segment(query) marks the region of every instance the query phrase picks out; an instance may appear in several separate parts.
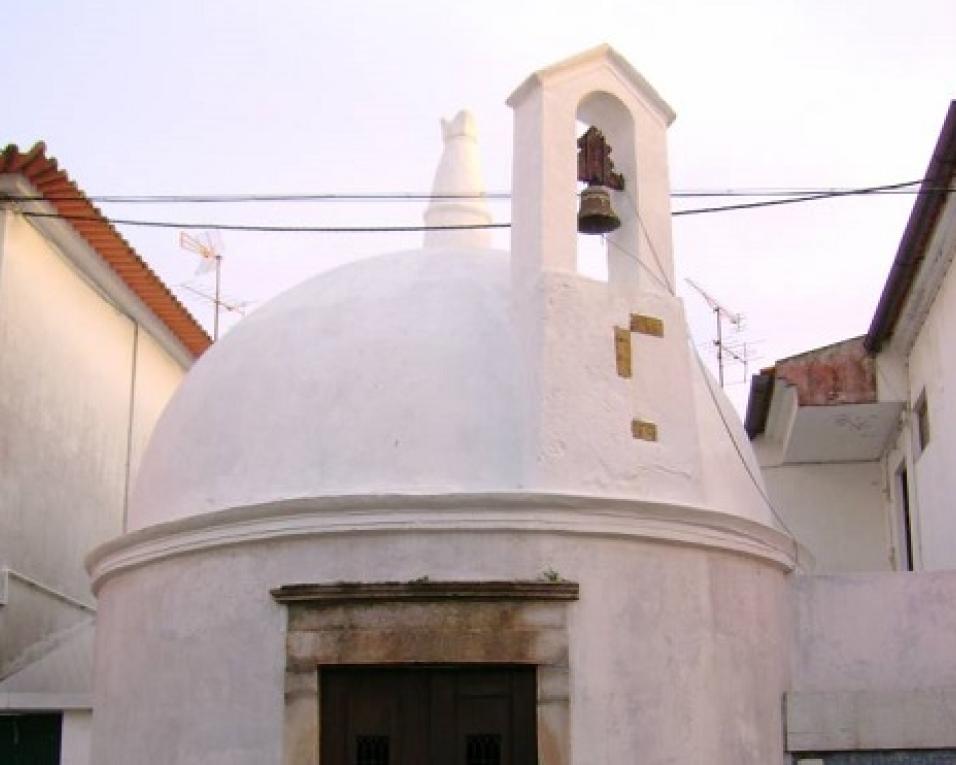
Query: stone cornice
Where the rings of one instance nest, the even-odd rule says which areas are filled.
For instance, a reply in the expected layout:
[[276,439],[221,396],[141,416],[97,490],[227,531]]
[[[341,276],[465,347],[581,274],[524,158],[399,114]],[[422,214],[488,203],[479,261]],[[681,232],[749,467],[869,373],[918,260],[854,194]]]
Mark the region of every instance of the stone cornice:
[[347,533],[497,532],[562,534],[640,539],[726,550],[759,558],[789,571],[796,567],[797,547],[790,537],[763,524],[717,511],[634,500],[554,494],[489,493],[483,494],[401,495],[359,495],[291,500],[212,512],[137,530],[98,547],[86,558],[94,593],[111,575],[172,556],[232,545],[279,539]]

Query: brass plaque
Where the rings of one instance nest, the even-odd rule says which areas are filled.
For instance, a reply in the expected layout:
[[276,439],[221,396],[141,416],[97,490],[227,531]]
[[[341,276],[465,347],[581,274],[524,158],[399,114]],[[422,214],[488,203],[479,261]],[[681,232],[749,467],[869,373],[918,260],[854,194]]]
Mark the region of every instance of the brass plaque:
[[635,439],[647,441],[658,441],[657,425],[655,423],[634,419],[631,424],[631,429],[632,435]]
[[631,356],[631,341],[629,329],[618,327],[614,327],[614,336],[616,363],[618,376],[628,378],[632,377]]
[[659,318],[640,314],[631,314],[630,319],[630,330],[637,333],[659,337],[663,337],[664,331],[663,321]]

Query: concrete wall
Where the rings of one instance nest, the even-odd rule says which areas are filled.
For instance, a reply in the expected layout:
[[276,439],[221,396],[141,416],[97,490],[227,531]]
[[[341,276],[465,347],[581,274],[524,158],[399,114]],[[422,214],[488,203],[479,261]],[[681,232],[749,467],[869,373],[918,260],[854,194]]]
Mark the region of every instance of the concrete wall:
[[956,651],[953,644],[956,631],[956,571],[925,573],[882,573],[794,577],[796,628],[796,643],[793,655],[793,689],[806,691],[859,690],[878,690],[956,686]]
[[952,636],[956,633],[956,571],[916,573],[883,573],[794,577],[795,630],[792,657],[792,687],[787,696],[787,747],[792,751],[827,751],[941,749],[956,747],[956,653]]
[[446,580],[537,579],[549,568],[580,585],[580,600],[568,606],[571,689],[571,759],[574,764],[633,762],[638,751],[646,764],[706,762],[722,765],[779,765],[783,761],[781,699],[787,684],[786,652],[789,614],[782,569],[741,554],[654,542],[537,532],[391,532],[262,541],[167,559],[109,578],[100,592],[101,611],[98,623],[93,761],[105,765],[134,762],[255,764],[280,762],[284,710],[285,612],[269,595],[270,588],[293,582]]
[[[1,213],[4,217],[0,274],[0,567],[7,567],[79,601],[93,603],[82,559],[92,547],[122,532],[131,457],[136,458],[163,404],[183,372],[155,343],[84,278],[77,269],[26,220],[11,213]],[[83,611],[11,576],[7,604],[0,609],[0,679],[42,648],[37,642],[87,616]],[[136,363],[141,365],[133,392],[134,350]],[[136,406],[131,440],[131,394]]]
[[956,402],[952,385],[956,378],[956,355],[952,352],[956,345],[956,274],[950,269],[917,336],[909,357],[909,401],[911,412],[923,390],[928,404],[931,439],[925,451],[921,454],[916,443],[916,418],[912,415],[903,437],[910,439],[913,458],[910,472],[911,488],[911,509],[919,516],[918,559],[921,568],[927,570],[956,568],[956,515],[953,511],[953,498],[956,494],[956,472],[952,468],[952,456],[956,451]]
[[892,569],[887,516],[887,503],[882,490],[881,464],[875,462],[819,463],[764,466],[763,473],[768,492],[776,508],[798,541],[811,552],[815,560],[814,571],[821,573],[888,570]]

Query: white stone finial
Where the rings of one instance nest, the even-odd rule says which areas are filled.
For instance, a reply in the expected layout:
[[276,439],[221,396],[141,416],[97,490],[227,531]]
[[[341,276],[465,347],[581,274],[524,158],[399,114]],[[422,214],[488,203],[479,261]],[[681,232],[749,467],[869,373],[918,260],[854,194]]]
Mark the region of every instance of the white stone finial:
[[[491,223],[492,218],[485,199],[479,196],[485,191],[482,177],[474,116],[468,110],[462,110],[451,120],[441,119],[444,150],[436,171],[432,191],[433,198],[424,214],[425,226],[485,225]],[[491,246],[491,233],[489,229],[426,230],[423,243],[426,248],[447,247],[487,248]]]

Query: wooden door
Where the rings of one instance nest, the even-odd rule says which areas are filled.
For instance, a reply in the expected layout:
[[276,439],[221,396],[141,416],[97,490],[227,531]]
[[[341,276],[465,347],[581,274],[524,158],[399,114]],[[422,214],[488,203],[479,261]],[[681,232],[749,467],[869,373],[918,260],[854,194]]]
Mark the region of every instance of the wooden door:
[[321,669],[321,765],[536,765],[535,671],[533,667],[497,666],[405,666],[401,667],[338,667]]

